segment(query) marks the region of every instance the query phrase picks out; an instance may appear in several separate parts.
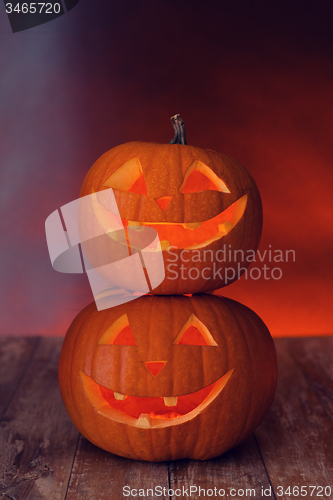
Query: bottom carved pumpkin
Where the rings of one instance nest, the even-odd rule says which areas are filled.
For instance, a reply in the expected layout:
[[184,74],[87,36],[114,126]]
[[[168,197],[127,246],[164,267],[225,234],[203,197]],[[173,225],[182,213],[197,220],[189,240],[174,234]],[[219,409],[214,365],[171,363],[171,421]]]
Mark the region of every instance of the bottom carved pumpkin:
[[112,453],[137,460],[160,461],[188,458],[205,460],[222,454],[239,443],[252,433],[264,417],[272,402],[276,388],[277,366],[275,347],[267,327],[252,310],[233,300],[208,294],[191,296],[146,296],[110,309],[98,311],[94,303],[86,307],[74,320],[65,338],[59,364],[59,381],[64,404],[76,428],[92,443]]

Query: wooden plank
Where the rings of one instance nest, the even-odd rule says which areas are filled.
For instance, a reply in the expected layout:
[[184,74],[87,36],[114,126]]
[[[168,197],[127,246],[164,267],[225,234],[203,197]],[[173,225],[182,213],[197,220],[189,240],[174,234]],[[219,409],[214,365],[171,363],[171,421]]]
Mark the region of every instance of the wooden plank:
[[[187,460],[170,463],[150,463],[133,461],[112,455],[97,448],[81,436],[75,457],[78,433],[71,424],[61,401],[57,378],[57,365],[62,339],[42,339],[34,354],[33,350],[36,340],[28,339],[0,340],[0,390],[7,407],[0,428],[0,460],[2,469],[0,491],[4,499],[42,500],[46,498],[54,500],[64,500],[126,498],[124,486],[137,491],[137,495],[132,494],[127,498],[167,499],[186,498],[190,487],[197,486],[208,493],[224,489],[229,497],[233,497],[230,488],[234,488],[235,498],[246,497],[264,498],[287,499],[302,495],[279,495],[278,486],[286,487],[308,487],[306,498],[316,498],[320,490],[310,493],[309,485],[333,486],[333,338],[276,339],[279,361],[279,383],[276,397],[269,414],[253,435],[236,448],[216,459],[202,462]],[[156,496],[155,487],[165,488],[165,494]],[[205,498],[192,490],[192,499]],[[271,483],[273,487],[271,496],[269,490]]]
[[186,460],[175,462],[170,465],[170,487],[173,491],[172,499],[175,500],[180,497],[186,499],[186,494],[191,495],[190,498],[196,499],[208,497],[215,498],[229,497],[230,498],[261,498],[262,490],[266,490],[270,485],[254,436],[254,434],[235,448],[218,458],[206,461],[198,461]]
[[0,449],[1,477],[0,493],[6,498],[30,500],[42,500],[46,499],[63,500],[65,496],[78,438],[78,433],[70,421],[62,403],[58,384],[57,373],[58,360],[62,342],[61,338],[45,338],[41,341],[17,391],[4,415],[0,430]]
[[[119,457],[98,448],[81,436],[72,472],[67,495],[66,500],[78,500],[87,499],[92,500],[132,498],[144,498],[148,500],[155,500],[157,497],[154,490],[157,486],[168,490],[168,467],[167,463],[153,463],[136,461]],[[162,494],[157,496],[162,500],[170,498]],[[130,490],[123,490],[124,487],[129,488],[132,492],[129,497],[126,493]],[[153,490],[147,492],[147,489]]]
[[[307,379],[289,351],[290,344],[287,339],[277,339],[276,343],[279,362],[279,372],[278,387],[275,399],[269,414],[257,430],[256,434],[266,468],[268,472],[275,496],[280,499],[289,499],[300,495],[303,486],[304,499],[316,498],[318,496],[325,497],[324,491],[317,487],[324,487],[328,486],[332,487],[331,499],[333,494],[333,424],[317,395],[309,384]],[[320,343],[314,342],[311,347],[314,356],[321,357],[321,350]],[[293,349],[297,344],[301,353],[301,347],[306,345],[309,339],[296,339]],[[319,372],[312,371],[312,376],[317,377]],[[287,487],[291,487],[291,497],[288,493]],[[311,485],[316,486],[315,490],[310,489]]]
[[13,396],[35,349],[36,349],[38,341],[37,337],[24,338],[22,337],[0,337],[0,420],[9,402]]
[[320,401],[330,419],[333,421],[333,337],[315,337],[300,341],[296,338],[292,338],[284,339],[289,352],[303,373],[311,388],[315,393]]

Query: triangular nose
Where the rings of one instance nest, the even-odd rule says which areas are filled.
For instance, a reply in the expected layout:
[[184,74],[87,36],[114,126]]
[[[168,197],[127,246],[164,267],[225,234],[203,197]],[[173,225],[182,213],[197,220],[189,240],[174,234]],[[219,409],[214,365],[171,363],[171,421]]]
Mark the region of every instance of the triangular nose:
[[166,209],[170,202],[172,198],[172,196],[162,196],[164,197],[156,198],[155,199],[155,200],[160,207],[163,211],[166,210]]
[[166,361],[152,361],[148,362],[145,362],[145,365],[150,373],[151,373],[153,377],[156,377],[159,373],[166,363]]

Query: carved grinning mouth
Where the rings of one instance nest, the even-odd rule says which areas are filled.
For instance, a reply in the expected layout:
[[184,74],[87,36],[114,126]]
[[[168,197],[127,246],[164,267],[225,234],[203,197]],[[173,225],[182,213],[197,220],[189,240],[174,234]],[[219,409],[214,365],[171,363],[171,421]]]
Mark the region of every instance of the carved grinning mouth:
[[139,397],[122,395],[104,387],[93,381],[92,378],[81,371],[80,373],[83,384],[84,390],[90,402],[97,412],[114,421],[125,423],[129,425],[141,428],[160,428],[182,423],[192,419],[205,409],[222,391],[232,374],[232,369],[214,383],[198,391],[183,396],[173,397]]
[[[143,222],[121,219],[124,226],[143,226],[150,227],[156,230],[159,236],[162,250],[166,250],[171,246],[177,247],[182,249],[191,250],[202,248],[221,238],[229,233],[239,221],[243,215],[247,204],[247,195],[244,195],[222,212],[213,218],[200,222],[181,223],[163,222]],[[113,232],[110,228],[121,229],[119,225],[119,221],[115,221],[115,216],[104,208],[97,200],[96,194],[94,194],[94,210],[101,225],[107,234],[112,238]]]

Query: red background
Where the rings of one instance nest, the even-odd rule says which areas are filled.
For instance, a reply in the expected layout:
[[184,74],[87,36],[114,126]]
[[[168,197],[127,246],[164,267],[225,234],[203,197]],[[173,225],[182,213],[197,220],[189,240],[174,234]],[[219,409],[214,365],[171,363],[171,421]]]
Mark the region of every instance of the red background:
[[260,249],[296,250],[296,261],[282,264],[283,277],[279,280],[241,280],[223,290],[224,294],[249,306],[261,316],[274,336],[332,334],[332,275],[333,97],[333,41],[332,28],[333,8],[331,2],[279,1],[274,2],[159,0],[109,2],[81,0],[75,9],[48,24],[15,34],[11,33],[2,2],[0,6],[0,117],[1,299],[1,334],[64,335],[72,319],[93,298],[85,275],[58,274],[51,267],[46,246],[44,224],[48,215],[61,206],[77,198],[85,173],[100,155],[116,145],[133,140],[169,142],[174,134],[169,119],[174,113],[180,113],[186,125],[188,144],[223,152],[244,164],[253,175],[261,192],[264,209],[264,227]]

